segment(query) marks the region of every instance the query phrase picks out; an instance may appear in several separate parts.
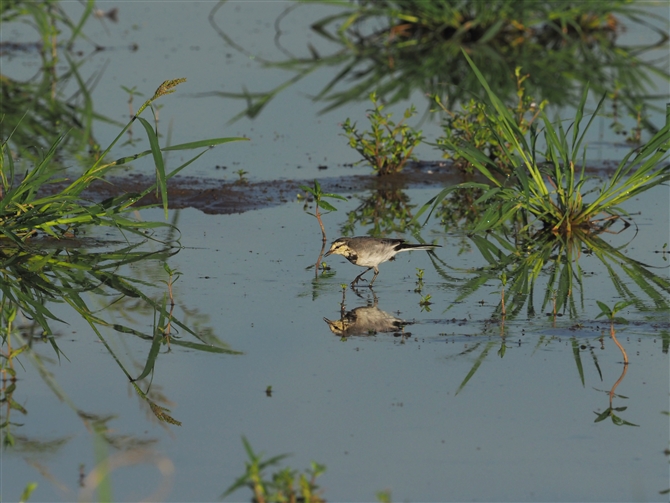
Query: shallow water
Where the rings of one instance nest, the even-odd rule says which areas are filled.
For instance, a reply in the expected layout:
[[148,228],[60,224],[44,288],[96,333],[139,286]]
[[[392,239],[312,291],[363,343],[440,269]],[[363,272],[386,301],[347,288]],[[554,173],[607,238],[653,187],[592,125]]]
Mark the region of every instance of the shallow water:
[[[157,359],[152,387],[182,426],[160,426],[137,398],[117,365],[89,328],[62,310],[70,326],[63,327],[57,342],[68,359],[56,362],[50,345],[38,346],[57,382],[77,406],[92,414],[114,417],[106,424],[116,436],[130,435],[129,445],[148,442],[153,453],[168,458],[175,468],[163,480],[152,462],[118,469],[112,475],[114,499],[129,501],[148,496],[154,489],[172,487],[158,499],[173,501],[214,501],[243,471],[242,435],[266,454],[293,453],[287,462],[295,468],[306,468],[311,459],[326,464],[327,472],[319,481],[330,501],[372,500],[378,490],[391,490],[394,500],[544,500],[655,500],[667,484],[667,461],[662,453],[667,444],[668,350],[670,331],[666,313],[642,315],[629,308],[622,315],[634,323],[616,326],[617,334],[631,361],[625,378],[616,390],[615,407],[629,407],[618,415],[639,427],[593,421],[608,405],[607,392],[623,372],[622,355],[609,337],[609,324],[595,319],[597,299],[612,305],[617,298],[606,275],[595,259],[584,257],[582,268],[596,273],[585,278],[585,306],[579,319],[545,317],[507,321],[503,324],[490,318],[499,297],[499,284],[486,285],[469,300],[453,305],[457,293],[445,286],[425,252],[412,252],[383,265],[374,289],[378,309],[409,322],[404,337],[390,332],[342,339],[330,332],[323,318],[340,319],[341,285],[360,271],[338,257],[328,261],[336,276],[313,283],[313,271],[304,269],[315,260],[321,242],[317,224],[297,203],[236,215],[206,216],[195,210],[179,210],[178,221],[185,247],[168,264],[183,274],[175,284],[176,317],[185,317],[201,332],[207,330],[244,355],[216,355],[174,346]],[[14,431],[39,446],[63,438],[63,446],[45,454],[40,448],[3,454],[3,494],[9,500],[30,480],[40,481],[33,501],[72,499],[81,462],[87,472],[94,464],[91,436],[75,414],[55,398],[28,362],[20,377],[18,398],[29,412]],[[109,331],[103,335],[124,364],[139,374],[150,343]],[[423,232],[444,246],[436,254],[456,269],[482,262],[476,253],[458,256],[458,240],[430,228]],[[651,265],[665,266],[658,251],[666,238],[644,227],[633,243],[648,251],[641,259]],[[423,294],[432,294],[431,312],[422,311],[415,288],[415,268],[425,269]],[[375,299],[365,287],[359,297],[347,290],[345,310],[367,307]],[[159,286],[166,274],[150,263],[133,272]],[[30,467],[30,460],[38,460],[69,492],[61,492]],[[135,316],[140,326],[150,327],[153,318],[125,308],[112,317],[120,322]],[[339,212],[325,217],[330,233],[345,215]],[[234,502],[250,497],[241,490],[227,499]],[[420,201],[429,194],[418,190],[411,194]],[[160,218],[159,211],[143,213],[144,218]],[[481,364],[464,384],[479,359]],[[582,384],[577,362],[584,368]]]
[[[317,481],[329,501],[371,501],[380,490],[390,490],[395,501],[659,501],[668,485],[668,422],[670,321],[667,312],[627,308],[620,314],[631,323],[614,326],[631,363],[613,398],[618,416],[636,427],[593,421],[610,406],[608,393],[626,367],[595,301],[612,305],[620,299],[601,261],[586,253],[578,259],[585,273],[578,318],[546,316],[548,309],[503,321],[493,316],[500,297],[500,281],[491,281],[458,303],[457,281],[471,277],[467,270],[486,263],[463,234],[447,233],[433,220],[421,232],[422,239],[442,245],[433,261],[425,251],[402,254],[393,262],[382,264],[374,289],[345,290],[344,309],[409,321],[403,332],[342,338],[332,333],[323,319],[340,320],[343,297],[342,287],[362,271],[339,256],[328,257],[329,275],[315,281],[312,266],[320,253],[321,235],[316,222],[291,195],[287,204],[233,215],[207,215],[194,209],[171,210],[169,220],[179,226],[182,249],[167,263],[181,274],[174,286],[175,315],[200,334],[227,344],[240,355],[216,354],[178,345],[162,346],[151,382],[151,397],[182,425],[160,423],[133,389],[109,351],[136,377],[142,371],[151,343],[128,334],[102,331],[109,350],[83,321],[63,304],[49,306],[69,324],[58,326],[59,360],[49,343],[33,342],[54,380],[42,378],[29,358],[21,358],[14,398],[28,413],[10,412],[17,447],[2,450],[2,500],[15,501],[29,481],[39,483],[30,501],[66,501],[96,498],[79,488],[80,476],[89,474],[100,457],[110,456],[113,500],[204,501],[214,501],[244,472],[243,436],[268,457],[291,452],[284,464],[302,470],[313,460],[325,464],[328,471]],[[235,179],[234,170],[245,169],[252,180],[336,176],[353,172],[344,164],[358,159],[339,135],[338,121],[365,116],[360,103],[318,118],[305,96],[328,80],[317,73],[273,102],[259,119],[223,126],[241,104],[176,94],[161,111],[166,122],[174,116],[174,137],[185,142],[208,136],[248,134],[254,142],[226,145],[204,156],[190,174]],[[127,112],[121,85],[140,85],[147,96],[164,79],[188,75],[191,93],[212,91],[215,81],[231,92],[248,82],[279,83],[285,77],[267,74],[223,45],[205,22],[211,3],[172,4],[160,13],[151,2],[123,3],[119,14],[137,24],[108,24],[114,45],[105,79],[96,90],[100,111],[121,120]],[[667,187],[659,187],[625,205],[638,226],[604,238],[668,281],[667,252],[670,207]],[[261,52],[272,46],[272,24],[284,2],[247,2],[229,6],[253,20],[248,49]],[[154,314],[129,298],[104,311],[117,323],[130,323],[151,334]],[[166,273],[158,260],[127,266],[122,272],[146,280],[157,299],[165,294]],[[360,203],[355,197],[324,217],[329,240],[338,237],[347,214]],[[96,418],[107,426],[111,448],[97,442],[89,428]],[[421,205],[440,189],[409,189],[412,204]],[[649,306],[654,303],[631,280],[623,282]],[[111,299],[88,296],[90,306],[108,307]],[[248,501],[252,493],[241,489],[226,501]],[[55,382],[72,403],[61,401],[47,383]],[[163,220],[161,210],[142,211],[145,220]],[[535,304],[541,307],[545,275],[538,282]],[[30,72],[33,64],[22,56],[12,62]],[[424,270],[423,289],[417,294],[417,267]],[[139,40],[140,51],[128,52],[125,45]],[[600,159],[616,157],[609,143]],[[171,38],[174,32],[193,34],[189,40]],[[113,138],[111,130],[100,129],[100,140]],[[146,447],[145,457],[132,458],[137,447]],[[195,340],[185,332],[175,330],[184,342]],[[430,312],[419,302],[431,294]],[[86,424],[77,411],[88,413]]]
[[[361,159],[342,135],[341,124],[347,119],[367,125],[366,113],[371,106],[369,101],[348,103],[326,114],[319,114],[326,104],[311,100],[342,68],[321,68],[278,94],[255,120],[243,118],[232,124],[227,123],[246,108],[246,101],[215,96],[215,92],[267,92],[290,79],[293,72],[265,68],[256,60],[283,61],[287,56],[275,45],[275,21],[293,2],[279,0],[266,2],[228,2],[215,13],[214,21],[236,43],[249,53],[244,54],[227,45],[207,20],[215,2],[171,2],[168,8],[144,1],[122,3],[99,2],[102,11],[118,6],[119,23],[91,19],[84,27],[84,33],[104,50],[96,52],[92,43],[79,40],[74,48],[86,56],[79,68],[83,80],[95,82],[91,94],[96,112],[124,124],[129,118],[128,94],[122,86],[141,94],[133,99],[133,111],[166,79],[185,77],[189,80],[178,87],[176,93],[158,100],[160,128],[163,141],[173,144],[223,136],[246,136],[251,142],[227,144],[214,150],[189,168],[184,174],[233,181],[238,179],[235,170],[244,169],[251,180],[272,180],[280,178],[316,178],[351,174],[345,166]],[[341,12],[338,7],[310,5],[295,9],[282,20],[281,44],[300,57],[311,58],[307,44],[312,44],[320,53],[329,54],[335,47],[313,33],[309,26],[327,15]],[[595,166],[612,159],[619,160],[630,149],[612,132],[610,119],[597,119],[588,138],[590,163]],[[423,113],[434,107],[418,89],[405,101],[386,109],[397,121],[409,105],[414,103],[420,114],[409,123],[420,127],[430,143],[443,134],[439,120]],[[18,51],[3,56],[3,71],[19,80],[32,78],[40,70],[41,60],[34,51]],[[649,75],[655,86],[649,101],[662,109],[658,112],[649,111],[651,121],[658,127],[664,123],[664,107],[670,95],[667,82],[655,75]],[[645,45],[655,40],[654,31],[630,24],[617,40],[623,45]],[[28,44],[36,41],[37,33],[24,24],[8,23],[2,32],[5,39]],[[115,138],[121,128],[96,121],[94,131],[97,142],[104,148]],[[149,147],[139,125],[134,131],[135,147],[115,147],[111,157],[133,154]],[[666,29],[669,13],[665,5],[652,2],[643,6],[657,15],[655,24]],[[415,152],[421,160],[438,160],[442,154],[430,145],[420,145]],[[661,61],[667,71],[667,49],[660,47],[645,54],[645,58]],[[73,19],[78,20],[84,8],[74,1],[62,4]],[[133,169],[146,173],[154,173],[149,158],[133,163]],[[79,91],[75,81],[61,82],[64,97]],[[174,152],[168,156],[167,165],[174,167],[185,157]],[[635,125],[633,118],[622,116],[622,122],[628,130]],[[573,110],[565,110],[561,116],[574,117]],[[68,68],[63,60],[58,68],[64,73]]]

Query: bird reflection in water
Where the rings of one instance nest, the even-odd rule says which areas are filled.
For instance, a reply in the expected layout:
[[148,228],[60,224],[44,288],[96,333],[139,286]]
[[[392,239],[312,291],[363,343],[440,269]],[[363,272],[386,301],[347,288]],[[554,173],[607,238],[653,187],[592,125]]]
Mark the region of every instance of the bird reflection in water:
[[336,335],[341,337],[374,335],[378,333],[389,333],[393,332],[406,337],[412,334],[404,332],[404,327],[412,323],[396,317],[382,310],[377,307],[378,301],[375,295],[373,304],[358,307],[349,311],[345,311],[344,307],[344,303],[342,303],[341,315],[339,320],[331,320],[327,318],[323,318],[328,325],[331,331]]

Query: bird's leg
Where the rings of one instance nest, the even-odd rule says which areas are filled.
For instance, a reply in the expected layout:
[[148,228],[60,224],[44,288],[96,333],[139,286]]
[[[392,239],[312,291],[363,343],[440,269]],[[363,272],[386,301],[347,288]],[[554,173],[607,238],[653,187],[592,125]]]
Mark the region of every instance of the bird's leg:
[[373,277],[368,286],[371,288],[375,280],[379,273],[379,271],[377,267],[374,267],[375,273]]
[[368,267],[364,272],[359,275],[353,280],[351,284],[352,288],[361,280],[363,275],[367,273],[368,271],[372,269],[372,267]]

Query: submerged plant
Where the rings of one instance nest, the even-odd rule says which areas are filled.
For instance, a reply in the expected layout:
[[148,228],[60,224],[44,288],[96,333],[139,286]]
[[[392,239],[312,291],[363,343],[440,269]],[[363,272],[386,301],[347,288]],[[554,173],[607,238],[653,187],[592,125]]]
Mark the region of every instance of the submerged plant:
[[370,131],[359,132],[348,118],[342,126],[349,141],[349,145],[360,153],[365,161],[369,163],[378,175],[386,175],[400,172],[408,160],[413,159],[412,152],[422,139],[421,131],[416,131],[404,122],[415,115],[416,111],[413,106],[406,110],[402,119],[397,124],[391,120],[391,114],[381,114],[384,107],[379,101],[375,92],[369,96],[373,104],[373,109],[368,111],[368,117],[371,127]]
[[597,189],[587,190],[585,150],[582,150],[585,134],[603,103],[603,96],[587,124],[583,124],[585,104],[589,88],[585,89],[573,123],[566,131],[560,121],[555,125],[542,111],[542,131],[546,145],[542,160],[537,150],[538,130],[531,126],[528,139],[519,127],[509,110],[492,90],[474,63],[464,54],[487,93],[490,103],[488,114],[489,127],[499,138],[499,145],[515,167],[512,178],[502,172],[497,164],[469,143],[453,144],[456,151],[489,180],[490,185],[470,182],[447,188],[423,206],[417,216],[430,208],[434,209],[453,190],[476,187],[486,190],[479,200],[488,202],[489,207],[473,230],[482,231],[502,226],[513,220],[527,230],[538,224],[555,234],[569,236],[577,230],[598,232],[607,228],[616,219],[627,214],[618,206],[631,198],[670,179],[670,168],[667,151],[670,140],[670,112],[666,125],[644,145],[626,155],[610,178]]

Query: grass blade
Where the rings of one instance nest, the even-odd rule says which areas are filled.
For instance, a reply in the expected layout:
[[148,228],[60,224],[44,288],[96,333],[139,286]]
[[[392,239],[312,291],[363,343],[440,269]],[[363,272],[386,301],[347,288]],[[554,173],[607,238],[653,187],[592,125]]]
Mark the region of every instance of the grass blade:
[[164,162],[157,135],[150,123],[145,119],[139,116],[138,119],[146,131],[155,165],[156,171],[156,182],[160,197],[163,206],[166,220],[168,217],[167,179],[166,181]]

